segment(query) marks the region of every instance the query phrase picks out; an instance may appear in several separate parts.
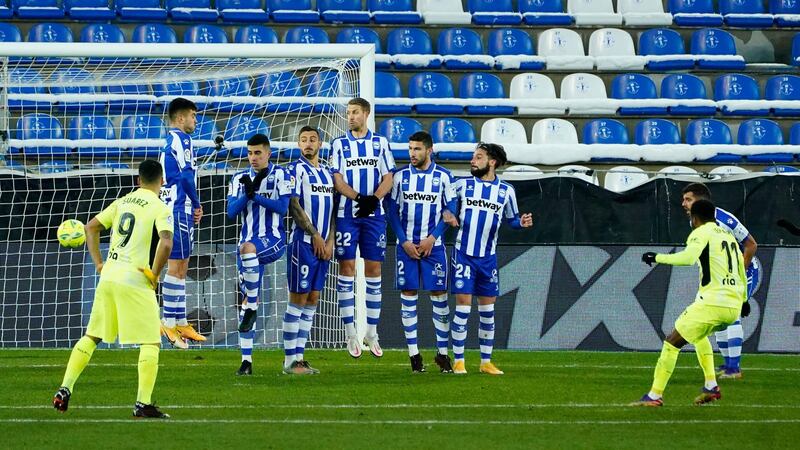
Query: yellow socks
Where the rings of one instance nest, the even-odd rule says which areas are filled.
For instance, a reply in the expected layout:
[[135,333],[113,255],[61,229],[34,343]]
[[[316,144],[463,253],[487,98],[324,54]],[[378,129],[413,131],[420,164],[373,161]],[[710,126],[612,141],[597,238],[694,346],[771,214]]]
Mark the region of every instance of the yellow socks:
[[715,375],[713,352],[712,347],[708,338],[705,338],[694,344],[698,361],[703,371],[705,382],[705,387],[708,389],[712,389],[717,385]]
[[62,385],[72,391],[75,383],[85,368],[88,364],[97,345],[92,339],[87,336],[83,336],[74,347],[71,353],[63,380]]
[[652,398],[660,398],[663,394],[665,388],[674,370],[680,349],[665,341],[663,345],[661,353],[655,368],[653,384],[649,395]]
[[137,401],[146,404],[151,404],[151,398],[157,375],[158,370],[159,346],[155,344],[144,344],[140,346],[140,353],[138,363],[138,376],[139,380],[138,389]]

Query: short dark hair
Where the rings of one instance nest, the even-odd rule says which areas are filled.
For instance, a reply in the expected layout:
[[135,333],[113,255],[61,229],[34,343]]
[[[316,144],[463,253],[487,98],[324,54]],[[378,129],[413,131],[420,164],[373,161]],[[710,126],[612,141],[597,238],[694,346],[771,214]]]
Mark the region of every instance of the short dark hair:
[[307,125],[301,128],[298,133],[298,137],[303,134],[301,133],[308,132],[314,132],[317,134],[318,138],[321,138],[319,130],[317,128]]
[[706,199],[699,199],[693,203],[690,212],[691,216],[698,218],[703,223],[715,221],[715,217],[716,209],[714,205],[710,200]]
[[249,146],[264,145],[268,148],[270,147],[270,143],[269,138],[265,135],[261,133],[257,133],[248,139],[247,144]]
[[365,112],[369,113],[371,110],[371,106],[369,102],[365,99],[360,97],[354,97],[356,98],[352,98],[348,103],[348,107],[350,105],[356,105],[362,108]]
[[418,131],[409,136],[409,141],[422,142],[426,149],[432,148],[433,144],[431,135],[425,131]]
[[494,159],[496,163],[495,169],[501,167],[507,162],[507,156],[503,146],[498,144],[480,142],[477,147],[478,149],[482,149],[486,152],[490,159]]
[[695,183],[691,183],[684,187],[682,193],[685,194],[690,192],[694,194],[697,198],[711,199],[711,195],[710,191],[706,185],[702,183],[696,182]]
[[145,184],[152,184],[160,181],[163,174],[162,165],[158,161],[151,159],[146,159],[139,164],[138,173],[140,179],[140,183]]
[[197,111],[197,107],[195,103],[187,99],[180,97],[174,99],[169,103],[168,108],[168,116],[170,120],[174,120],[178,114],[184,111]]

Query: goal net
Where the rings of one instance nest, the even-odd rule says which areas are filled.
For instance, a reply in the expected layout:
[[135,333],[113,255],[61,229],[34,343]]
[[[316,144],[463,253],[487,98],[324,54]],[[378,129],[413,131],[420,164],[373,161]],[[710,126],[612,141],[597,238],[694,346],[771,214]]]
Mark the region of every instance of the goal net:
[[[62,221],[75,218],[85,223],[117,198],[134,189],[137,164],[145,158],[157,158],[164,145],[168,122],[166,115],[167,104],[176,97],[188,98],[198,105],[198,126],[192,136],[199,173],[198,192],[206,214],[195,231],[195,244],[187,280],[187,316],[208,341],[204,346],[238,346],[239,292],[236,259],[240,220],[226,217],[227,184],[233,174],[248,167],[246,140],[258,132],[270,137],[273,163],[284,164],[298,158],[297,133],[305,124],[318,128],[324,143],[320,158],[327,159],[330,141],[346,132],[346,102],[354,96],[374,99],[374,51],[372,45],[237,44],[215,45],[185,44],[60,44],[14,43],[0,47],[0,263],[0,299],[0,347],[67,347],[79,339],[87,324],[97,278],[86,248],[68,249],[58,245],[55,231]],[[254,344],[275,347],[281,343],[281,322],[288,298],[285,258],[265,268]],[[335,289],[336,265],[332,264],[309,341],[312,346],[340,346],[346,338],[338,314]],[[101,236],[101,251],[106,255],[107,234]]]

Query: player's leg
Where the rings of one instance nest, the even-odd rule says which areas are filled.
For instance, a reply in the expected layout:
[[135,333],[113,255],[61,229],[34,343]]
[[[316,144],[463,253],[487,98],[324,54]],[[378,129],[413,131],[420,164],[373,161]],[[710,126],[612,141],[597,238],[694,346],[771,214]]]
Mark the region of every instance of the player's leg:
[[80,339],[73,348],[66,369],[61,385],[55,394],[53,400],[53,407],[58,411],[63,412],[67,411],[72,392],[75,383],[89,362],[100,338],[86,334]]
[[480,372],[493,375],[502,375],[503,371],[499,370],[490,360],[493,352],[495,329],[495,305],[496,299],[499,294],[499,279],[496,255],[492,255],[480,258],[473,258],[473,275],[475,282],[475,293],[478,297],[479,325],[479,341],[481,357]]
[[[239,368],[236,373],[238,375],[252,375],[252,357],[253,343],[255,335],[255,325],[248,332],[238,332],[238,339],[241,357],[241,363]],[[243,318],[245,309],[243,309],[246,301],[244,291],[242,287],[242,306],[239,310],[239,323]]]
[[420,286],[420,275],[421,266],[419,260],[409,257],[401,245],[396,245],[395,288],[401,292],[401,319],[412,369],[412,372],[425,372],[424,364],[418,348],[417,334],[418,324],[417,310],[418,298],[418,290]]
[[454,358],[453,371],[457,374],[467,374],[465,367],[464,349],[467,336],[467,323],[471,311],[472,297],[474,290],[473,268],[469,257],[454,248],[453,253],[450,275],[451,292],[456,295],[456,305],[451,327],[451,332]]
[[432,318],[435,330],[437,345],[437,353],[434,360],[442,373],[452,373],[452,364],[448,354],[448,348],[450,329],[449,314],[450,314],[447,296],[447,283],[448,263],[445,248],[443,245],[433,247],[431,254],[420,261],[420,276],[423,289],[429,291],[433,313]]
[[243,313],[239,328],[239,332],[244,333],[251,331],[255,322],[257,317],[258,297],[261,281],[261,270],[255,242],[243,242],[239,249],[240,269],[240,278],[243,282],[246,297],[246,301],[242,306]]
[[364,259],[365,267],[366,295],[365,301],[366,305],[367,327],[364,341],[369,348],[374,357],[381,357],[383,353],[379,343],[377,328],[380,318],[382,299],[382,263],[385,259],[386,239],[386,225],[384,216],[360,219],[361,230],[358,243],[361,254]]
[[677,330],[673,330],[667,337],[663,343],[661,352],[654,371],[653,382],[650,391],[646,394],[638,401],[630,404],[633,406],[662,406],[663,402],[662,397],[667,384],[674,370],[680,350],[687,342]]
[[355,297],[354,288],[356,247],[359,235],[359,230],[353,219],[346,219],[336,218],[336,258],[339,264],[339,273],[337,279],[337,298],[340,317],[345,327],[348,342],[347,346],[349,354],[356,359],[361,356],[361,347],[357,336],[354,319],[355,311]]
[[[692,309],[690,316],[694,321],[693,327],[689,328],[686,324],[688,320],[682,325],[683,333],[688,341],[694,345],[698,360],[704,374],[704,386],[700,395],[695,398],[695,404],[703,404],[712,402],[721,398],[721,393],[717,384],[713,361],[713,350],[707,337],[714,332],[738,320],[738,316],[741,311],[737,308],[730,308],[692,304],[687,310]],[[676,320],[676,329],[679,324]]]
[[[167,276],[171,277],[168,281],[171,286],[171,302],[174,306],[175,331],[179,334],[183,341],[193,340],[201,343],[207,339],[198,333],[187,321],[186,294],[186,280],[188,272],[189,260],[192,251],[194,230],[194,220],[190,215],[177,213],[174,218],[180,232],[173,236],[173,250],[168,261]],[[168,321],[167,328],[171,328],[172,321]],[[165,294],[165,306],[167,299]]]
[[741,319],[739,319],[727,328],[727,329],[717,333],[727,333],[727,348],[728,356],[725,370],[720,374],[720,378],[725,378],[732,379],[741,378],[741,371],[740,364],[743,341],[743,329],[741,323]]
[[313,373],[304,367],[301,361],[297,360],[297,342],[301,326],[301,319],[311,288],[311,277],[316,269],[316,263],[317,259],[313,253],[313,247],[301,240],[295,240],[291,245],[288,260],[287,276],[289,291],[289,301],[283,317],[282,329],[283,335],[284,355],[283,372],[289,374],[308,374]]
[[[305,346],[309,338],[317,305],[322,287],[318,289],[309,292],[300,320],[300,327],[298,332],[297,347],[295,354],[295,358],[301,365],[315,375],[320,371],[312,367],[304,357]],[[324,282],[321,284],[324,286]],[[322,278],[324,279],[324,274]]]
[[729,364],[728,336],[727,329],[715,333],[715,339],[720,353],[723,357],[724,362],[718,369],[719,372],[722,373],[726,370]]

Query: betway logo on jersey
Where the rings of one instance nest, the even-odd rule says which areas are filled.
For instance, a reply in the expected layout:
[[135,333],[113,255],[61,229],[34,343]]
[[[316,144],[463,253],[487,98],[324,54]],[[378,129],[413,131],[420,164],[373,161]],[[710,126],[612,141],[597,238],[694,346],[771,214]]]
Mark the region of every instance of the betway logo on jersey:
[[312,193],[325,194],[333,194],[334,192],[334,188],[335,187],[331,186],[316,184],[311,184],[311,189]]
[[494,213],[499,213],[502,209],[504,205],[483,199],[466,198],[466,204],[468,207],[472,207],[484,209],[488,209]]
[[415,202],[422,202],[435,203],[438,201],[439,195],[436,193],[430,194],[432,193],[412,192],[402,192],[404,201]]
[[379,160],[377,157],[359,157],[355,158],[349,158],[345,160],[346,168],[363,168],[365,167],[370,168],[375,168],[378,166]]

